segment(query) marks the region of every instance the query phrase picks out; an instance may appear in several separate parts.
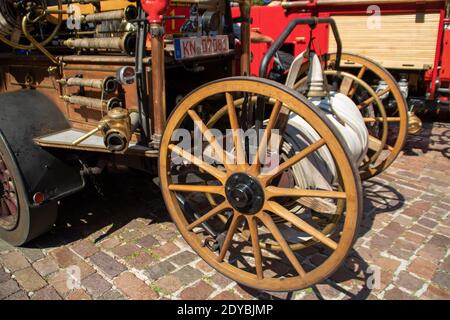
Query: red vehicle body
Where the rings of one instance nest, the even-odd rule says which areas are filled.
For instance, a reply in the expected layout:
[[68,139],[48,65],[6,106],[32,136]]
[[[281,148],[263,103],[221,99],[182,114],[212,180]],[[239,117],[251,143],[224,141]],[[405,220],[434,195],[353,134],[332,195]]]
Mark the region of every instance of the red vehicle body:
[[[338,20],[338,26],[342,34],[348,34],[347,30],[342,31],[339,22],[341,17],[348,16],[350,26],[352,17],[363,17],[369,19],[377,14],[381,17],[401,17],[405,15],[416,15],[416,23],[423,16],[431,15],[436,18],[433,27],[438,29],[428,46],[433,56],[428,65],[423,67],[410,64],[409,59],[405,57],[404,61],[393,66],[384,65],[399,80],[401,74],[408,74],[410,91],[416,99],[420,99],[430,106],[430,102],[435,106],[437,102],[448,106],[448,95],[450,83],[450,30],[449,1],[401,1],[369,1],[330,1],[312,0],[304,1],[283,2],[277,5],[263,6],[256,6],[252,8],[252,31],[257,32],[276,39],[289,22],[296,18],[313,17],[332,17]],[[308,26],[300,26],[290,35],[285,44],[284,50],[295,56],[304,51],[312,36],[315,49],[318,53],[323,54],[331,51],[330,32],[328,25],[321,25],[310,33]],[[253,43],[251,48],[253,56],[251,71],[253,75],[258,75],[260,61],[271,45],[267,43]],[[390,45],[386,43],[381,35],[376,45],[385,51],[389,51]],[[344,51],[359,53],[353,51],[353,43],[343,40]],[[410,31],[405,29],[405,38],[398,41],[406,41]],[[371,57],[370,53],[362,52],[366,55],[380,62],[380,57]],[[372,4],[379,8],[379,12],[373,13]],[[411,39],[410,48],[414,47],[416,42]],[[374,45],[373,42],[367,45]]]

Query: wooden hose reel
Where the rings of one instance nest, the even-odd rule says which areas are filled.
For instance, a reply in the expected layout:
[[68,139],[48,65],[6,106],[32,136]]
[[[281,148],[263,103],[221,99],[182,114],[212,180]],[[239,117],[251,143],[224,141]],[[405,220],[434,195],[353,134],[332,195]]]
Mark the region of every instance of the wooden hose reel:
[[[343,52],[342,57],[341,69],[347,72],[339,74],[331,70],[336,70],[336,53],[331,53],[321,58],[326,64],[326,72],[330,78],[339,78],[339,90],[353,99],[360,109],[370,133],[370,144],[367,160],[360,166],[361,179],[368,179],[384,172],[396,160],[404,145],[408,132],[408,107],[405,99],[393,76],[382,66],[368,58],[355,54]],[[300,80],[296,83],[295,88],[300,90],[302,78],[306,76],[309,63],[305,63],[301,72],[305,76],[300,76]],[[375,81],[382,81],[387,85],[381,90],[377,90],[368,84]],[[384,101],[389,96],[393,97],[395,103],[393,108],[387,109]]]

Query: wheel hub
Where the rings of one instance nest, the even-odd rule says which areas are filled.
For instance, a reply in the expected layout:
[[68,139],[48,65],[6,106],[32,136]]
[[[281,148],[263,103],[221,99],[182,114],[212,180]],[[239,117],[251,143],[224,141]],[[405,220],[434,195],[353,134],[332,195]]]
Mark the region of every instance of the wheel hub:
[[255,214],[262,209],[264,202],[264,193],[263,189],[257,180],[253,177],[244,173],[236,173],[231,175],[227,181],[225,186],[227,199],[234,209],[244,214]]

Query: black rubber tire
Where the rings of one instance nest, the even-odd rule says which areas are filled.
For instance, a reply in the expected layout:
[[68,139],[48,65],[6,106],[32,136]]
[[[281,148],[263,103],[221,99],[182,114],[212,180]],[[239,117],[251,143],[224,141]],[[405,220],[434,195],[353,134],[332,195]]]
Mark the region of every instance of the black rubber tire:
[[0,238],[14,246],[20,246],[45,233],[50,230],[56,220],[58,205],[55,201],[45,203],[39,206],[31,206],[28,202],[24,183],[21,174],[14,157],[5,140],[0,135],[0,152],[2,157],[14,180],[18,199],[18,220],[16,226],[10,230],[0,227]]

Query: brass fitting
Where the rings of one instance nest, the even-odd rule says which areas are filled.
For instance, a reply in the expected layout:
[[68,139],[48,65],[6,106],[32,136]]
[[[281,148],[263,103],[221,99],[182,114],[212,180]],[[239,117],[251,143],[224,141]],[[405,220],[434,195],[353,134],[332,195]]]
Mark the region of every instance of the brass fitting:
[[106,116],[101,119],[97,127],[76,140],[71,144],[77,145],[98,132],[102,133],[105,146],[108,150],[114,153],[125,153],[127,150],[133,134],[137,129],[139,122],[139,113],[131,110],[131,112],[123,108],[117,107],[110,110]]
[[420,132],[422,128],[423,124],[421,120],[418,116],[416,116],[414,112],[410,111],[409,113],[408,111],[408,133],[411,134],[416,134]]
[[108,114],[101,120],[105,124],[103,129],[104,141],[105,146],[112,152],[124,153],[128,149],[129,143],[131,140],[132,134],[136,129],[138,122],[138,113],[134,112],[130,112],[123,108],[114,108],[108,112]]

